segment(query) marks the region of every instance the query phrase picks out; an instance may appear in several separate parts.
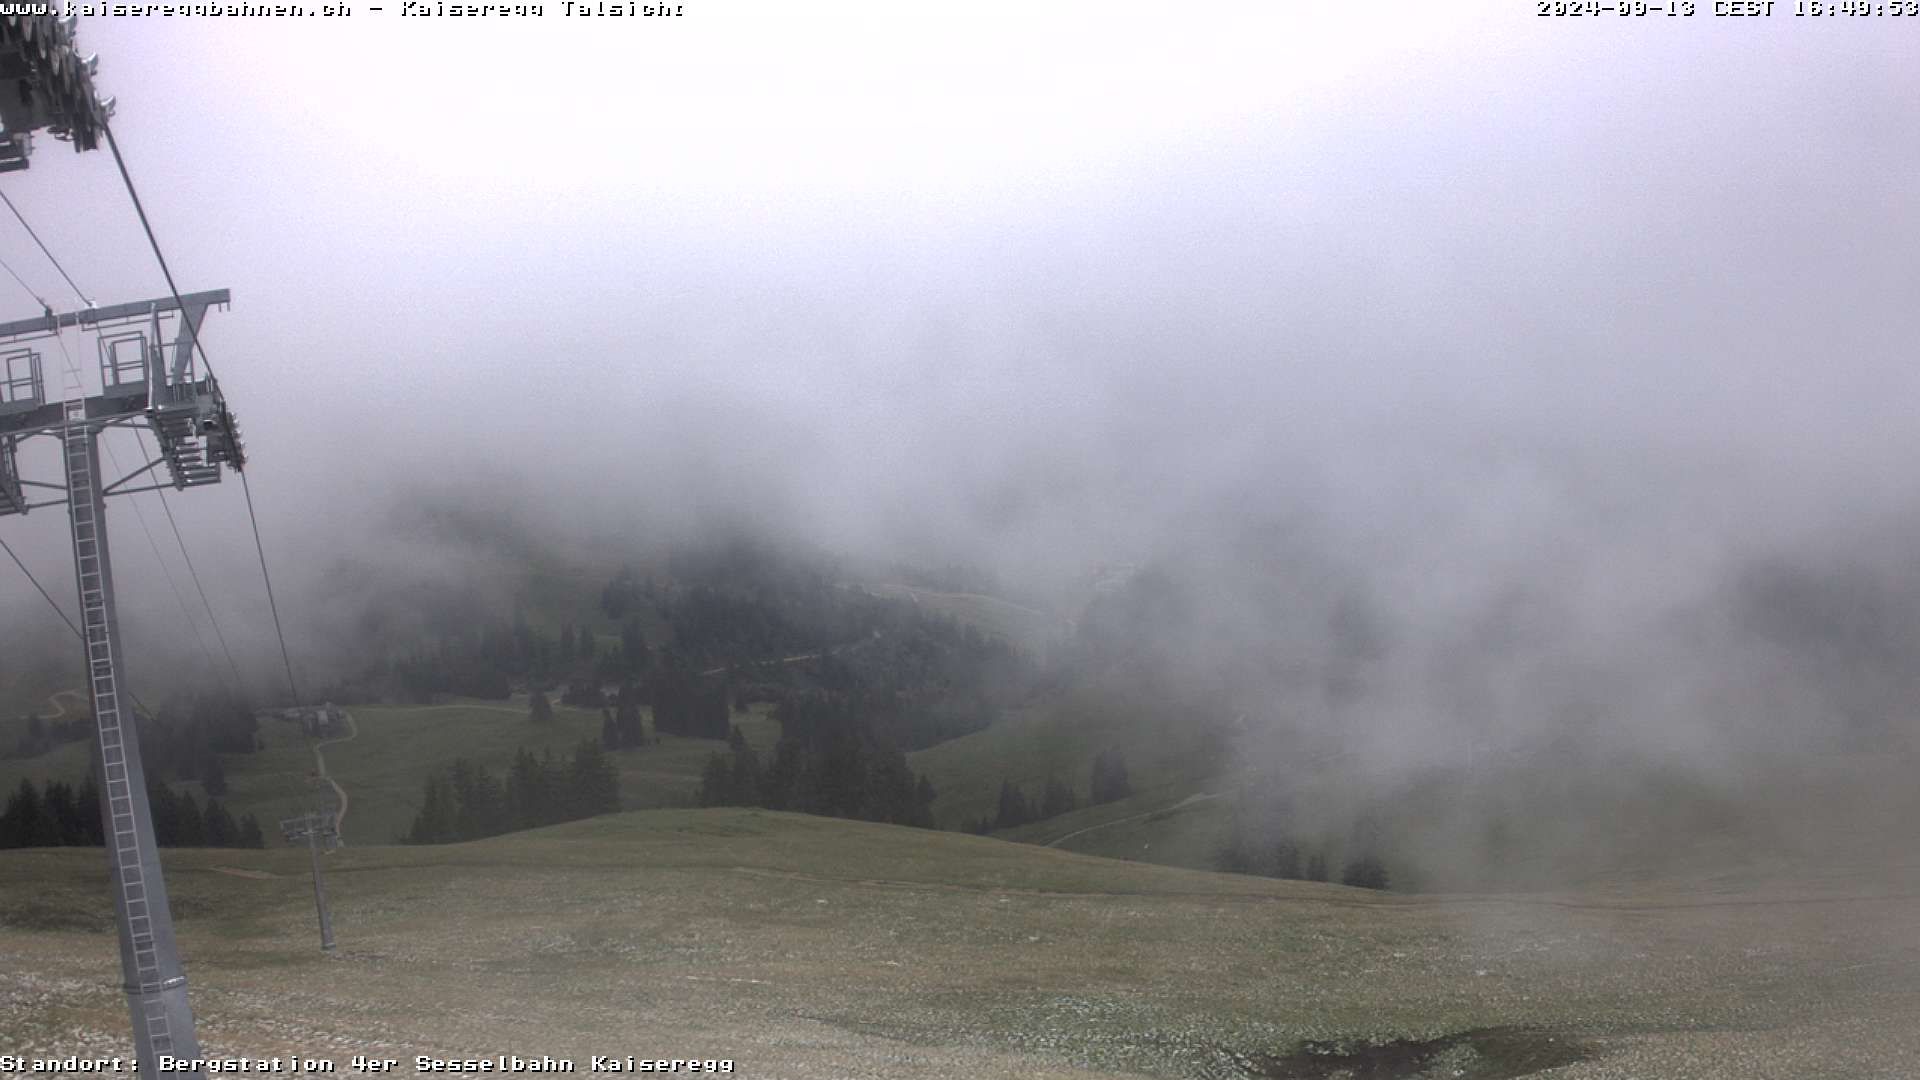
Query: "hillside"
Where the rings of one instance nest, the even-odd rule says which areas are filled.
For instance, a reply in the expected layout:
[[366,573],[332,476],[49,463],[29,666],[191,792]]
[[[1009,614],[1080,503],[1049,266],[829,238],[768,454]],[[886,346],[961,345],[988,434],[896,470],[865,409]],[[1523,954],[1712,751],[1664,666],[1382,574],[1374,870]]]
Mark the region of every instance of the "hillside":
[[1063,616],[1036,609],[999,597],[983,593],[942,591],[903,584],[887,582],[860,584],[862,589],[873,595],[906,599],[918,609],[942,616],[1000,638],[1035,655],[1041,655],[1064,640],[1072,631],[1072,622]]
[[[1186,714],[1140,707],[1137,701],[1097,688],[1084,688],[1037,699],[996,725],[909,755],[913,767],[929,776],[939,794],[934,805],[936,820],[955,829],[982,816],[992,816],[1001,782],[1010,781],[1036,797],[1050,777],[1072,786],[1083,798],[1088,794],[1093,760],[1102,750],[1119,750],[1127,762],[1132,787],[1141,805],[1172,803],[1204,787],[1222,766],[1223,740],[1201,728]],[[1090,813],[1100,814],[1105,808],[1089,808]]]
[[[501,776],[522,746],[537,755],[549,750],[562,761],[582,739],[599,739],[602,721],[597,712],[557,705],[550,725],[531,724],[524,696],[500,702],[465,701],[429,706],[354,706],[354,737],[322,746],[329,774],[349,795],[349,812],[342,831],[350,844],[386,843],[405,832],[419,808],[425,776],[461,756]],[[261,749],[253,754],[221,755],[230,791],[222,800],[234,814],[253,813],[268,827],[313,805],[332,805],[332,793],[315,791],[313,752],[295,724],[272,719],[260,723]],[[646,747],[609,752],[621,780],[622,806],[629,809],[690,805],[708,757],[725,745],[716,741],[666,735]],[[87,743],[76,741],[34,758],[0,761],[0,792],[11,791],[22,779],[79,781],[87,769]],[[765,705],[735,718],[752,746],[768,750],[779,733]],[[204,787],[195,781],[173,784],[204,802]]]
[[[1889,1078],[1910,1076],[1920,1039],[1910,1020],[1920,1006],[1920,866],[1872,879],[1854,872],[1813,880],[1696,878],[1547,897],[1412,898],[1131,864],[979,838],[752,810],[638,812],[474,843],[431,848],[358,847],[337,852],[327,863],[341,949],[329,959],[315,948],[311,897],[300,852],[175,851],[166,856],[205,1049],[215,1054],[397,1057],[553,1054],[586,1063],[589,1054],[734,1058],[741,1075],[791,1077],[1500,1077]],[[0,852],[0,1021],[20,1054],[123,1053],[125,1019],[99,851]]]
[[[833,563],[744,542],[594,572],[574,553],[510,535],[482,544],[476,556],[522,566],[512,603],[474,624],[451,616],[479,593],[440,581],[444,597],[412,614],[466,627],[449,637],[417,636],[392,669],[363,683],[402,700],[415,691],[435,704],[354,705],[355,738],[325,748],[330,773],[352,800],[344,835],[355,846],[393,841],[413,822],[428,774],[463,756],[500,777],[522,747],[564,760],[581,740],[600,737],[599,713],[557,705],[552,725],[530,724],[524,694],[497,701],[449,696],[480,671],[503,689],[539,674],[569,682],[635,677],[650,690],[674,685],[663,659],[696,673],[707,693],[755,703],[736,718],[765,771],[776,757],[778,701],[823,692],[837,697],[932,786],[932,821],[954,831],[994,821],[1003,784],[1014,785],[1040,817],[993,835],[1078,852],[1181,867],[1279,873],[1274,852],[1283,843],[1324,859],[1334,880],[1360,855],[1377,856],[1400,891],[1548,888],[1633,868],[1656,874],[1695,862],[1737,867],[1758,851],[1820,852],[1862,834],[1877,841],[1911,819],[1904,781],[1916,758],[1894,741],[1837,743],[1815,758],[1790,745],[1773,760],[1723,761],[1723,775],[1561,738],[1483,749],[1475,760],[1436,746],[1413,765],[1332,749],[1341,743],[1288,717],[1286,696],[1233,696],[1191,676],[1190,642],[1218,637],[1203,630],[1219,597],[1192,592],[1164,573],[1141,571],[1104,581],[1073,625],[989,594],[906,585],[852,585]],[[319,800],[311,750],[292,725],[267,720],[258,753],[221,756],[230,790],[221,800],[234,816],[253,814],[267,829]],[[691,806],[716,740],[670,736],[612,753],[625,809]],[[26,721],[0,718],[0,799],[25,779],[78,781],[86,769],[86,744],[67,742],[30,757],[11,756]],[[1093,763],[1107,753],[1125,761],[1130,792],[1118,800],[1091,806]],[[1053,816],[1036,811],[1049,783],[1070,787],[1079,807]],[[1754,794],[1789,790],[1786,806],[1823,808],[1822,815],[1779,809]],[[885,818],[883,814],[763,799],[760,804]],[[204,786],[175,769],[167,781],[205,803]],[[383,608],[401,626],[410,600]]]
[[[1555,887],[1630,868],[1666,869],[1706,859],[1721,867],[1788,846],[1815,853],[1863,834],[1879,839],[1910,818],[1902,780],[1916,759],[1910,744],[1859,724],[1809,746],[1715,747],[1712,760],[1672,761],[1656,747],[1606,739],[1606,722],[1464,745],[1444,739],[1413,753],[1358,751],[1280,688],[1245,693],[1247,658],[1193,644],[1231,639],[1210,627],[1227,601],[1155,566],[1102,580],[1073,623],[966,585],[852,584],[846,568],[825,557],[742,540],[592,571],[581,552],[547,548],[510,530],[495,536],[456,520],[430,537],[464,536],[481,566],[518,565],[510,606],[486,608],[481,591],[460,574],[390,593],[382,618],[411,645],[342,689],[434,704],[355,705],[356,737],[326,749],[330,771],[352,801],[345,834],[353,845],[391,841],[410,826],[428,774],[462,756],[500,776],[521,747],[564,760],[578,742],[600,736],[598,712],[559,706],[551,726],[529,724],[525,695],[491,701],[458,696],[542,679],[564,683],[636,681],[646,696],[698,684],[698,701],[738,720],[764,771],[773,768],[779,701],[827,694],[839,715],[930,783],[932,821],[954,831],[991,823],[997,837],[1180,867],[1313,876],[1280,868],[1279,847],[1324,860],[1331,879],[1365,856],[1379,859],[1393,888],[1404,891]],[[224,754],[227,810],[271,825],[314,801],[313,754],[292,726],[268,721],[257,754]],[[673,737],[612,753],[626,810],[691,805],[717,740]],[[26,721],[0,718],[0,794],[26,779],[78,781],[86,765],[85,744],[67,742],[30,757],[12,756]],[[1353,655],[1328,669],[1347,680],[1371,662],[1366,617],[1341,600],[1325,618],[1327,641]],[[1126,764],[1128,793],[1091,806],[1093,764],[1107,754]],[[765,798],[766,792],[730,800],[896,821],[869,809]],[[1002,786],[1012,784],[1033,810],[1011,828],[997,821]],[[1069,787],[1078,807],[1056,814],[1039,811],[1047,787]],[[1783,791],[1795,784],[1792,805],[1822,807],[1822,815],[1780,810],[1755,793]],[[809,767],[791,760],[793,774],[827,775],[832,748],[822,742]],[[203,787],[176,768],[167,780],[205,802]],[[1342,718],[1363,746],[1366,717]],[[749,714],[727,714],[725,700],[754,703]],[[845,777],[875,776],[855,761]]]

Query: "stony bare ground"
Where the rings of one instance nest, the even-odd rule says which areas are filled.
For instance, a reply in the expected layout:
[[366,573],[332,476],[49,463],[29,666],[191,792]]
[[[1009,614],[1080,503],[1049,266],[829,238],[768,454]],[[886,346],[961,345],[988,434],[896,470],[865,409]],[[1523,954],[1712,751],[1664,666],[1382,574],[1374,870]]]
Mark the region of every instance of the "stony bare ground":
[[[735,1059],[739,1075],[767,1077],[1208,1077],[1903,1078],[1920,1077],[1920,881],[1908,870],[1754,875],[1629,884],[1572,895],[1418,898],[1174,870],[970,837],[747,811],[650,811],[456,847],[344,849],[327,862],[341,949],[319,953],[303,852],[169,852],[168,865],[205,1051],[217,1055],[391,1056],[557,1055],[585,1064],[591,1054]],[[126,1019],[99,852],[0,852],[0,1055],[126,1054]]]

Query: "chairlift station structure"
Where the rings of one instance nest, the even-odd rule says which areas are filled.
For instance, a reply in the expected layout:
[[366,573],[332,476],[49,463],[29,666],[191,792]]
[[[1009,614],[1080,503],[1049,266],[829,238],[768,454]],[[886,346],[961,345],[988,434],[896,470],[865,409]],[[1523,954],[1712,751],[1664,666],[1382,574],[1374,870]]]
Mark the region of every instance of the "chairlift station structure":
[[[237,428],[213,374],[195,362],[207,313],[228,303],[228,292],[219,290],[57,313],[43,302],[42,316],[0,324],[0,518],[65,503],[68,512],[90,701],[96,726],[93,749],[137,1067],[144,1078],[159,1080],[161,1055],[196,1061],[201,1057],[161,869],[125,675],[106,519],[107,497],[168,487],[181,489],[219,482],[224,468],[242,469],[245,459]],[[73,47],[74,22],[45,15],[0,15],[0,174],[27,168],[33,132],[44,129],[82,151],[95,149],[108,128],[113,102],[94,93],[94,60]],[[151,428],[159,445],[156,457],[127,475],[111,479],[102,472],[101,438],[115,427]],[[40,436],[57,441],[62,466],[57,481],[23,476],[19,446]],[[68,330],[94,345],[99,391],[84,379],[64,336]],[[66,374],[62,395],[49,395],[43,345],[51,340]],[[36,502],[29,493],[58,492]]]

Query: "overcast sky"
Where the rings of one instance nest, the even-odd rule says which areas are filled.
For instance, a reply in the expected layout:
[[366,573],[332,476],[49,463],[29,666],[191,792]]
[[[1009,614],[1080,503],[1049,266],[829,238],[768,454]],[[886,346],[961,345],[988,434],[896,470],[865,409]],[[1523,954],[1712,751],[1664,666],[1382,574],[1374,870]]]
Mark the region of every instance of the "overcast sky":
[[[1370,565],[1417,612],[1445,613],[1548,570],[1595,620],[1697,589],[1732,552],[1802,546],[1911,512],[1916,428],[1916,39],[1906,20],[1765,18],[1541,18],[1518,0],[1494,5],[954,5],[948,17],[884,15],[885,6],[688,3],[681,19],[460,20],[376,15],[286,21],[86,19],[79,32],[118,108],[114,125],[183,289],[232,288],[205,339],[245,430],[268,551],[288,576],[381,542],[384,509],[399,491],[455,485],[592,523],[701,522],[743,511],[825,543],[1057,573],[1204,545],[1203,533],[1309,509],[1350,559]],[[32,169],[0,180],[88,293],[105,304],[164,291],[109,158],[40,138]],[[181,494],[174,506],[219,605],[239,625],[263,614],[237,484]],[[0,526],[70,602],[63,516],[50,509]],[[136,604],[177,612],[142,538],[117,525],[116,548]],[[0,222],[0,254],[60,307],[75,302],[12,222]],[[0,594],[17,625],[38,602],[8,567]],[[18,289],[0,311],[36,313]]]

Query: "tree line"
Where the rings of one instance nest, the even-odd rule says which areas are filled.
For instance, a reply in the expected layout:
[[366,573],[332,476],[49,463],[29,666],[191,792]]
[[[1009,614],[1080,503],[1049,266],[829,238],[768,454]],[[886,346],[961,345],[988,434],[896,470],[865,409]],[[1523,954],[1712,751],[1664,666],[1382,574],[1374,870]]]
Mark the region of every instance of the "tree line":
[[[355,685],[335,687],[337,700],[388,695],[423,704],[440,694],[499,700],[509,696],[516,681],[543,688],[572,683],[595,685],[653,678],[658,672],[746,663],[840,639],[854,625],[865,626],[864,610],[816,576],[783,577],[768,567],[747,585],[708,576],[692,584],[641,582],[631,568],[622,568],[602,590],[598,607],[615,632],[596,634],[591,626],[563,623],[556,635],[544,633],[518,612],[510,621],[495,618],[445,630],[430,643],[377,666]],[[649,612],[654,623],[665,623],[672,646],[656,653],[646,631]],[[725,738],[724,726],[711,737]]]
[[253,704],[247,696],[216,688],[166,702],[149,722],[136,723],[143,765],[150,778],[166,777],[181,780],[197,780],[208,795],[218,797],[228,794],[222,755],[252,754],[258,749],[258,720]]
[[[0,848],[79,846],[105,846],[105,831],[96,781],[90,773],[77,788],[63,781],[51,781],[42,790],[24,778],[0,811]],[[160,846],[263,848],[265,839],[258,820],[249,812],[236,820],[217,798],[209,797],[203,807],[190,792],[177,793],[163,783],[148,782],[148,795],[156,841]]]
[[[991,832],[1049,819],[1079,809],[1079,796],[1071,785],[1054,776],[1049,776],[1038,798],[1029,798],[1022,787],[1010,780],[1003,780],[993,814],[976,819],[969,827],[969,831],[984,835]],[[1123,754],[1118,749],[1108,748],[1096,754],[1090,768],[1088,805],[1099,805],[1130,797],[1132,791]]]
[[[562,695],[563,704],[602,710],[601,745],[608,750],[639,748],[649,743],[642,706],[651,706],[656,735],[672,735],[691,738],[725,739],[731,724],[728,689],[723,683],[703,681],[696,675],[675,669],[661,672],[647,683],[622,681],[610,706],[598,688],[576,682]],[[535,724],[551,720],[551,708],[542,693],[535,694],[529,717]]]
[[618,811],[619,785],[617,772],[598,741],[588,739],[577,745],[569,761],[562,763],[549,751],[538,757],[522,747],[503,778],[464,757],[431,774],[425,781],[421,807],[407,833],[398,839],[403,843],[430,844],[466,841]]
[[732,726],[728,690],[724,683],[716,679],[705,678],[683,667],[677,666],[661,670],[648,684],[656,732],[694,738],[727,739]]
[[816,691],[792,695],[774,710],[782,732],[769,762],[764,765],[736,726],[728,734],[728,751],[714,754],[707,763],[697,797],[702,806],[750,806],[933,828],[931,805],[936,794],[929,780],[911,770],[901,749],[878,735],[871,721],[871,704],[860,696]]
[[[1243,824],[1237,812],[1228,836],[1214,858],[1215,868],[1223,871],[1292,880],[1323,882],[1332,880],[1330,859],[1326,848],[1307,844],[1287,835],[1265,840],[1255,838]],[[1338,880],[1348,886],[1384,890],[1389,888],[1392,880],[1385,862],[1366,845],[1342,864]]]

